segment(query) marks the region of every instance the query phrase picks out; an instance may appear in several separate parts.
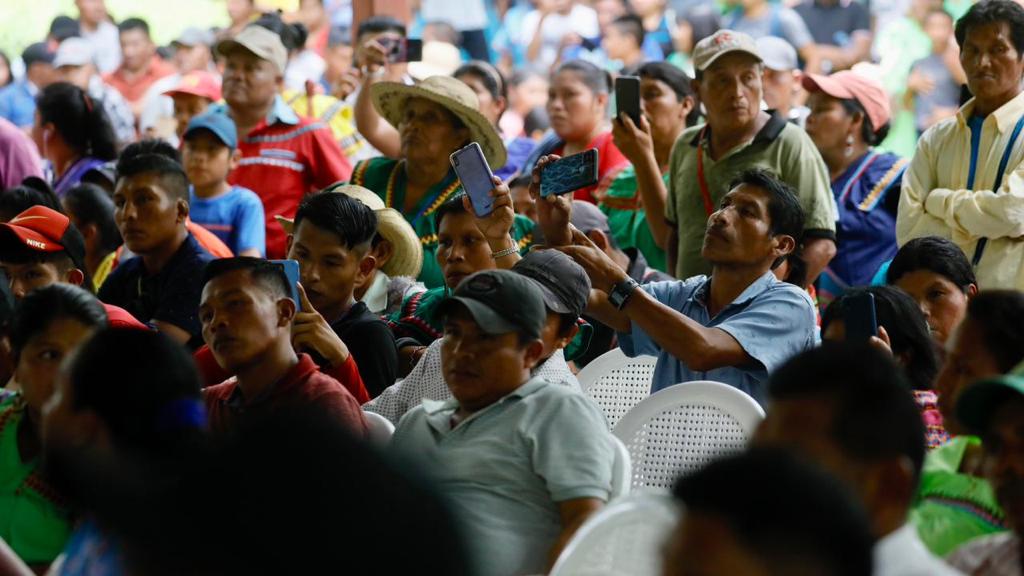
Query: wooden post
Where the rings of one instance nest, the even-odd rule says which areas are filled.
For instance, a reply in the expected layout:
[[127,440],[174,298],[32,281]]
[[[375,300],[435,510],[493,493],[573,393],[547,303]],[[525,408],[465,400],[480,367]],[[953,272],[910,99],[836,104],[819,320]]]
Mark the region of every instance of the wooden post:
[[412,10],[409,0],[352,0],[353,16],[353,32],[358,29],[359,23],[372,16],[378,16],[382,15],[395,17],[408,26],[412,24]]

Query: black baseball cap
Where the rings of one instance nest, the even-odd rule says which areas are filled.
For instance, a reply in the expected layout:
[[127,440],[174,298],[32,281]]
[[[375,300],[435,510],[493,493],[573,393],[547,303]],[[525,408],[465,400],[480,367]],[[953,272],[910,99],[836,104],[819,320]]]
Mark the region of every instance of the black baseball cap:
[[572,210],[570,220],[570,224],[585,234],[595,230],[600,231],[607,235],[611,236],[612,232],[606,215],[595,205],[589,202],[574,200],[572,203]]
[[592,284],[584,269],[565,254],[556,250],[532,250],[512,267],[512,271],[534,280],[541,290],[546,307],[554,313],[581,316],[586,308]]
[[452,295],[440,304],[439,312],[442,317],[447,316],[457,304],[464,306],[484,332],[491,334],[504,334],[512,332],[522,332],[533,338],[540,338],[546,319],[546,312],[543,295],[536,282],[522,275],[506,270],[489,270],[476,273],[462,280]]
[[29,45],[22,53],[21,57],[25,66],[28,67],[36,63],[53,64],[56,54],[45,42],[38,42]]

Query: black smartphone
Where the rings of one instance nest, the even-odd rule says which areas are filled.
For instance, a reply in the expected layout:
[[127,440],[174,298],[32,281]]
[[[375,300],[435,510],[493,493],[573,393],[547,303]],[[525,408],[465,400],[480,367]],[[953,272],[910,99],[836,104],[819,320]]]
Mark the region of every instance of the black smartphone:
[[406,45],[405,62],[417,62],[422,60],[423,43],[421,39],[406,39]]
[[489,193],[494,189],[493,174],[478,143],[473,142],[450,155],[450,162],[460,181],[478,217],[485,217],[492,213],[494,200]]
[[871,336],[877,336],[878,332],[874,295],[869,292],[863,292],[848,298],[844,318],[846,333],[846,340],[852,342],[866,342]]
[[387,59],[389,63],[402,63],[422,60],[422,48],[423,44],[421,39],[413,39],[394,37],[389,36],[380,38],[378,40],[384,48],[387,54]]
[[636,127],[640,126],[641,103],[640,100],[640,81],[639,77],[629,76],[621,76],[615,79],[615,89],[616,109],[618,113],[626,113]]
[[565,157],[544,167],[541,172],[540,190],[542,198],[553,195],[559,195],[596,185],[599,181],[598,170],[598,150],[594,148],[580,153]]
[[291,290],[291,297],[295,303],[297,311],[302,311],[301,300],[299,295],[298,286],[300,279],[300,274],[299,263],[295,260],[272,260],[271,262],[281,265],[288,280]]

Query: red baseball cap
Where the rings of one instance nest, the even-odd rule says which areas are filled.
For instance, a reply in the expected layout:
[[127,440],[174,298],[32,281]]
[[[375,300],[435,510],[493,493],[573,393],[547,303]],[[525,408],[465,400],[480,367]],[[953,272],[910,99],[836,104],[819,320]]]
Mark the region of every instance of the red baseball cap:
[[822,92],[834,98],[841,99],[854,99],[864,108],[876,132],[891,119],[891,111],[888,94],[879,82],[861,73],[850,71],[840,71],[828,76],[813,74],[804,74],[801,81],[804,88],[810,92]]
[[183,76],[178,85],[173,89],[163,93],[168,96],[181,95],[191,95],[203,97],[215,102],[221,100],[222,96],[220,79],[210,72],[201,70],[191,72]]
[[8,222],[0,224],[0,260],[10,247],[9,241],[36,251],[51,253],[65,251],[78,269],[84,270],[85,247],[83,238],[67,216],[48,207],[37,205],[27,209]]

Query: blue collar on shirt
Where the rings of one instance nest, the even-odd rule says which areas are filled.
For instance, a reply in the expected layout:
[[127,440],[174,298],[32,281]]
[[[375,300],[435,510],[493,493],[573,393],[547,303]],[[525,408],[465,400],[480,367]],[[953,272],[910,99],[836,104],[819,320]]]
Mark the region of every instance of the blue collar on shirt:
[[[285,101],[280,95],[276,95],[271,109],[265,119],[267,127],[277,123],[281,123],[289,125],[295,125],[299,124],[300,120],[297,114]],[[230,107],[225,103],[217,103],[210,106],[210,111],[220,113],[228,113]]]
[[[741,306],[748,303],[779,281],[770,270],[750,284],[740,295],[727,305],[722,311],[734,306]],[[712,277],[708,276],[703,282],[693,293],[691,299],[697,302],[701,305],[706,308],[710,290]]]

